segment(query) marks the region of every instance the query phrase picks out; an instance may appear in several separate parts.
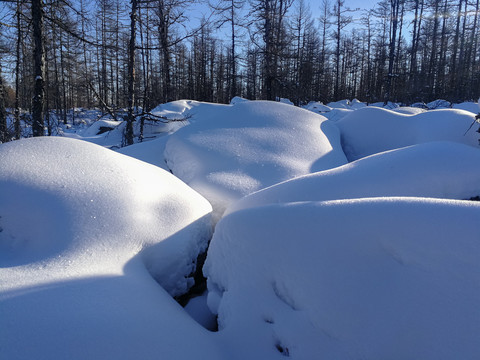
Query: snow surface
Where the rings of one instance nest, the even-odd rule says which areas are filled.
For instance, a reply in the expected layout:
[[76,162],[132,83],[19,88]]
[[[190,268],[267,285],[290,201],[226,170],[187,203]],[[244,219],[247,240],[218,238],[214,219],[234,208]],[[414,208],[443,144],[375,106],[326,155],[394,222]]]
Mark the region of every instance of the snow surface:
[[226,216],[218,223],[209,250],[204,272],[208,276],[209,306],[218,316],[220,331],[231,348],[239,338],[243,346],[235,349],[237,359],[276,359],[280,353],[298,359],[478,359],[480,352],[480,281],[480,244],[478,240],[480,207],[478,202],[409,198],[374,198],[368,199],[278,204],[239,211]]
[[410,107],[403,106],[393,109],[392,110],[392,111],[404,114],[410,115],[414,115],[422,113],[426,111],[425,109],[414,107]]
[[468,111],[469,111],[475,114],[478,114],[480,110],[478,104],[479,103],[469,102],[465,102],[458,104],[454,104],[453,103],[452,108],[457,109]]
[[174,354],[176,358],[191,358],[193,351],[184,347],[185,341],[215,358],[217,350],[210,347],[206,331],[195,323],[170,296],[186,292],[193,282],[191,277],[197,256],[204,250],[211,235],[211,206],[204,198],[166,171],[87,142],[57,137],[28,139],[0,145],[0,307],[0,358],[10,359],[113,358],[117,359],[156,358],[159,353]]
[[165,170],[169,171],[168,167],[163,154],[165,149],[166,143],[170,138],[167,136],[163,136],[150,141],[142,142],[118,149],[117,152],[126,155],[130,156],[137,159],[159,167]]
[[441,99],[438,99],[426,104],[429,110],[442,109],[447,109],[452,107],[452,103],[449,102],[449,101]]
[[[355,99],[332,104],[310,103],[305,110],[277,102],[249,101],[236,97],[230,106],[182,100],[160,105],[151,112],[165,119],[181,120],[168,123],[146,121],[144,142],[117,150],[126,156],[87,142],[115,149],[122,145],[123,122],[115,130],[99,134],[100,126],[110,124],[109,120],[94,121],[99,112],[79,111],[75,125],[59,125],[54,133],[83,140],[55,138],[28,139],[0,145],[0,358],[11,359],[282,359],[287,356],[296,359],[480,359],[480,283],[479,202],[460,200],[480,196],[478,125],[473,124],[478,103],[456,104],[452,109],[431,111],[389,103],[392,111],[370,106]],[[184,294],[192,284],[196,260],[212,236],[212,224],[219,219],[203,270],[208,279],[208,292],[189,300],[184,309],[171,297]],[[138,142],[140,119],[134,125]]]
[[315,171],[324,170],[344,164],[346,160],[340,145],[340,135],[336,126],[323,117],[293,106],[275,102],[259,101],[238,102],[232,106],[226,106],[210,109],[209,116],[196,117],[196,121],[171,135],[164,152],[167,164],[173,173],[209,200],[214,210],[214,218],[218,220],[228,205],[246,195],[273,184]]
[[[141,252],[142,261],[155,278],[173,295],[184,293],[191,284],[188,276],[193,270],[192,261],[205,249],[211,233],[210,204],[194,191],[169,173],[139,161],[85,142],[57,137],[22,140],[0,146],[0,161],[3,165],[0,171],[0,212],[2,228],[1,239],[0,264],[10,267],[39,262],[47,266],[49,278],[57,278],[83,276],[92,271],[100,271],[105,274],[120,274],[125,263]],[[2,280],[11,283],[6,269]],[[39,281],[39,271],[35,270],[35,282]],[[23,280],[30,280],[27,275]]]
[[390,151],[370,156],[337,168],[300,177],[269,187],[244,198],[233,204],[227,211],[228,213],[247,208],[279,203],[311,201],[398,196],[407,197],[424,197],[462,200],[480,196],[480,168],[474,165],[480,163],[480,149],[451,142],[432,142]]
[[339,100],[341,101],[331,102],[326,105],[331,108],[336,108],[349,109],[351,108],[351,104],[349,100]]
[[311,101],[313,102],[308,103],[304,108],[311,111],[319,113],[329,112],[333,109],[331,107],[327,106],[320,102],[315,102]]
[[452,141],[478,147],[478,134],[473,130],[466,132],[476,117],[470,112],[452,109],[437,110],[420,113],[416,115],[409,115],[374,107],[369,107],[357,110],[339,120],[337,124],[342,134],[342,146],[349,161],[355,160],[373,154],[388,150],[431,141]]

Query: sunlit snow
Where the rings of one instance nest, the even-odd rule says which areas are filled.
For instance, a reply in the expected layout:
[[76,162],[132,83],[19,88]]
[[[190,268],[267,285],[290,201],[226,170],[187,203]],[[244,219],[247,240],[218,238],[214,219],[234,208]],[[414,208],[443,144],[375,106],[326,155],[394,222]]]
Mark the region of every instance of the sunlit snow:
[[135,145],[122,148],[125,123],[100,115],[98,111],[76,109],[74,123],[56,125],[53,137],[26,139],[0,145],[0,359],[284,359],[425,359],[480,359],[480,248],[479,235],[480,197],[480,151],[475,114],[479,112],[478,103],[451,104],[443,100],[411,106],[391,103],[366,104],[356,99],[329,103],[312,102],[301,109],[282,98],[281,102],[251,101],[236,97],[227,106],[182,99],[155,107],[152,119],[134,122]]

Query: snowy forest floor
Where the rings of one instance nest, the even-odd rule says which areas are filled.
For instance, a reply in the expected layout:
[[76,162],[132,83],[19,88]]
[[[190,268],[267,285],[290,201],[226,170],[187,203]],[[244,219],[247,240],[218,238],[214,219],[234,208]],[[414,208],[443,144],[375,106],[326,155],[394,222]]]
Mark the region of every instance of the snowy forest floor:
[[[135,123],[136,144],[122,148],[125,123],[101,117],[98,110],[77,109],[66,125],[52,117],[52,136],[18,140],[0,145],[0,359],[74,359],[97,358],[120,359],[281,359],[288,356],[294,359],[478,359],[480,355],[480,240],[480,202],[470,200],[480,197],[480,150],[475,116],[479,109],[477,103],[450,104],[442,100],[406,107],[345,100],[331,104],[311,103],[302,108],[283,102],[252,101],[236,98],[228,105],[182,100],[160,105],[151,112],[160,118],[180,121],[148,121]],[[208,288],[197,297],[186,297],[192,287],[200,285],[202,273]],[[188,302],[183,308],[174,298]],[[22,131],[29,133],[27,122]]]

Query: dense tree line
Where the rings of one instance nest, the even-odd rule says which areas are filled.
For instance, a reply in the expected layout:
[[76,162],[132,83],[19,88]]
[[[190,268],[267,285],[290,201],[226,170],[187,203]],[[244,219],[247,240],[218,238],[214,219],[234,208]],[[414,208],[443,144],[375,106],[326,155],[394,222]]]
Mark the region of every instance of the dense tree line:
[[[343,0],[321,0],[316,18],[303,0],[211,0],[207,17],[198,18],[198,0],[3,0],[0,5],[0,71],[3,76],[0,89],[0,142],[10,137],[20,137],[20,117],[30,119],[34,136],[42,134],[54,119],[67,122],[70,109],[78,107],[98,107],[114,116],[122,109],[127,109],[124,116],[131,119],[138,110],[148,111],[158,104],[181,98],[226,103],[235,96],[257,99],[289,98],[298,105],[313,100],[326,102],[355,97],[367,102],[392,101],[409,103],[444,98],[451,101],[475,99],[480,95],[480,55],[478,30],[479,0],[382,0],[371,10],[350,9]],[[5,125],[5,108],[10,109],[16,126],[6,136]]]

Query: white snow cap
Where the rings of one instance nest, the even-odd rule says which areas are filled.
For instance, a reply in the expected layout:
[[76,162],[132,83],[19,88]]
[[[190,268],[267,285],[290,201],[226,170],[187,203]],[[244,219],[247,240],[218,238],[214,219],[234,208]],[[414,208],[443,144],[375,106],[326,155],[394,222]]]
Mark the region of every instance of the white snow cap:
[[337,168],[300,177],[275,185],[252,194],[232,204],[227,210],[227,214],[238,210],[270,204],[306,201],[319,201],[345,199],[396,196],[423,197],[454,199],[460,200],[480,196],[480,168],[476,165],[480,163],[480,149],[452,142],[431,142],[385,152],[367,157]]
[[[166,171],[93,144],[73,139],[47,137],[22,140],[0,145],[0,314],[0,358],[70,359],[99,358],[131,359],[135,358],[156,359],[159,353],[168,358],[190,359],[196,351],[220,359],[203,329],[185,314],[171,296],[185,293],[194,280],[190,277],[198,254],[204,251],[211,236],[211,206],[203,197]],[[185,348],[185,341],[193,347]]]
[[223,218],[218,224],[210,246],[204,272],[208,276],[209,306],[218,313],[219,326],[229,345],[233,346],[240,338],[242,346],[236,349],[239,359],[278,359],[280,353],[296,359],[427,359],[476,359],[480,354],[480,311],[479,260],[480,204],[475,202],[409,198],[374,198],[368,199],[277,204],[235,212]]
[[209,200],[213,206],[215,219],[218,220],[231,202],[260,189],[288,179],[315,171],[331,168],[346,163],[346,158],[341,148],[338,127],[321,116],[299,108],[276,102],[260,101],[248,101],[229,106],[210,108],[209,116],[195,116],[192,124],[174,133],[167,142],[164,155],[168,166],[174,174],[191,186]]
[[341,131],[343,148],[347,157],[351,161],[373,154],[388,150],[421,143],[435,141],[452,141],[478,147],[478,137],[476,132],[472,130],[465,134],[474,120],[474,115],[470,112],[453,109],[444,109],[425,112],[414,115],[403,114],[388,110],[374,107],[367,107],[353,112],[344,117],[336,123]]

